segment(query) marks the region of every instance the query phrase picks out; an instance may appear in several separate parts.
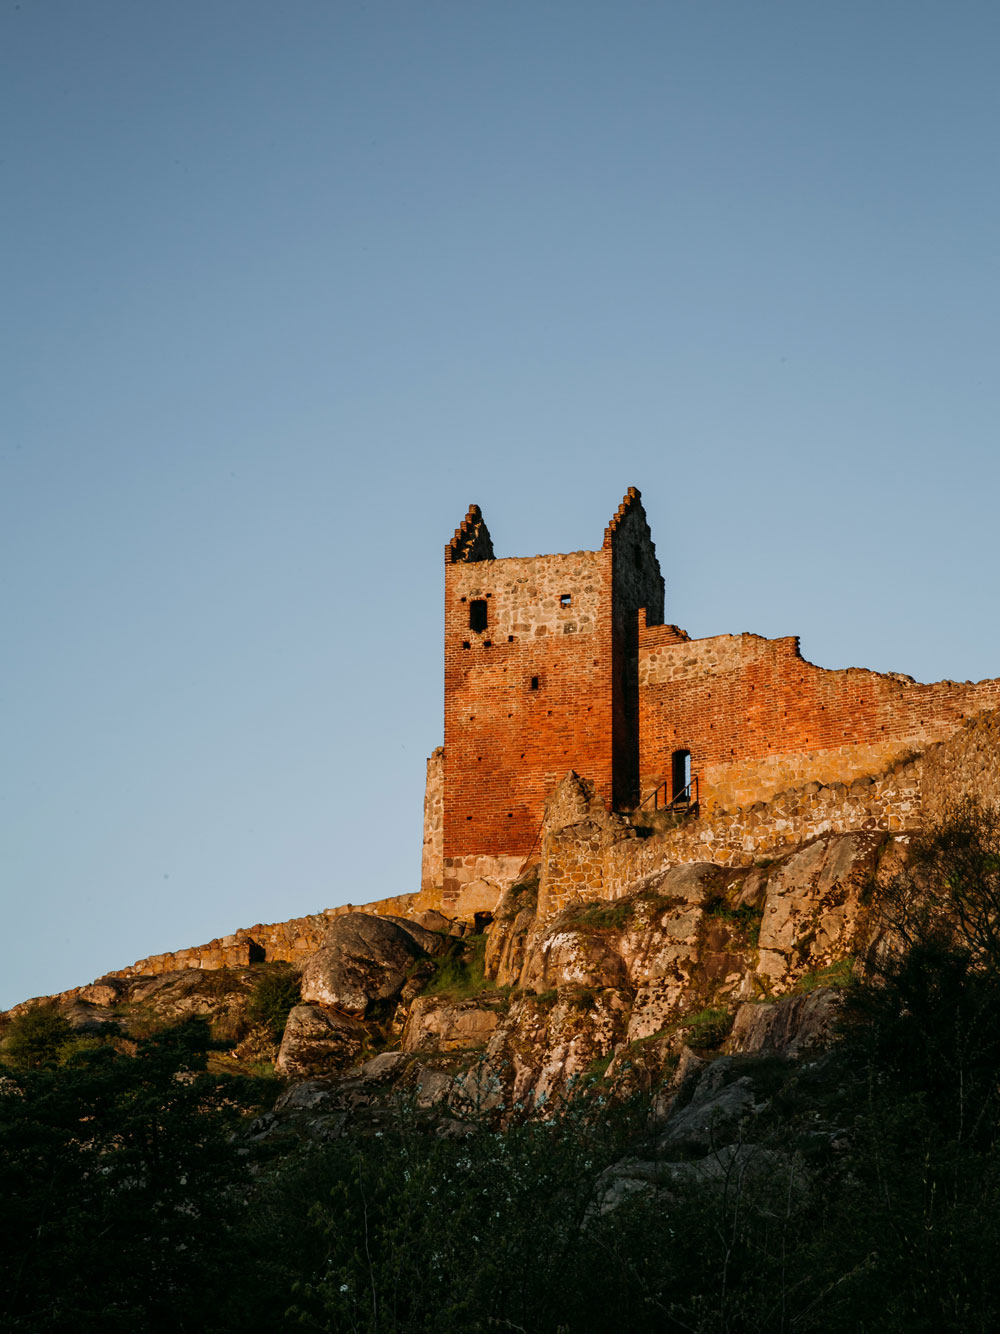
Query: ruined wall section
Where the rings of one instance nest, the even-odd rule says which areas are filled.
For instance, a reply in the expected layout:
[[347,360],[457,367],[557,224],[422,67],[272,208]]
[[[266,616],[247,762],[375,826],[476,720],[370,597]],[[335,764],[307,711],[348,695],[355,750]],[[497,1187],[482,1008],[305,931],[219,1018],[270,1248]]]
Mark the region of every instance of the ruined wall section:
[[664,584],[640,494],[636,488],[630,488],[604,533],[603,550],[610,555],[612,571],[612,734],[614,777],[613,804],[616,809],[626,809],[636,805],[640,796],[639,698],[638,683],[638,634],[640,614],[644,624],[661,624],[664,616]]
[[[298,966],[321,946],[333,918],[360,910],[357,906],[348,904],[318,913],[273,924],[257,924],[201,945],[146,957],[127,967],[104,973],[108,977],[153,976],[186,969],[212,969],[245,967],[258,962],[284,961]],[[416,897],[411,892],[363,905],[363,911],[380,916],[406,916]]]
[[844,781],[882,771],[899,760],[953,734],[969,716],[1000,705],[1000,681],[919,683],[902,674],[882,674],[861,669],[825,670],[802,659],[796,636],[772,640],[749,634],[668,643],[655,627],[639,631],[640,739],[644,794],[669,776],[673,750],[689,749],[693,774],[698,774],[702,806],[707,812],[745,807],[801,783]]
[[643,662],[648,663],[657,649],[683,643],[692,642],[688,633],[676,625],[656,623],[650,619],[645,609],[639,611],[638,626],[639,643],[642,647]]
[[538,840],[546,797],[569,767],[581,768],[594,780],[600,800],[610,803],[612,791],[611,712],[611,563],[602,551],[446,563],[444,806],[444,904],[449,908],[460,891],[459,871],[467,881],[496,881],[520,866]]
[[620,840],[636,837],[627,822],[622,816],[609,812],[597,797],[592,783],[570,770],[547,800],[542,828],[540,874],[537,904],[538,920],[542,922],[572,902],[605,898],[603,886],[605,855],[608,848]]
[[768,802],[712,817],[682,819],[674,830],[651,837],[639,837],[624,816],[595,814],[569,826],[545,832],[538,904],[539,925],[570,903],[617,899],[626,896],[648,877],[673,866],[706,863],[729,867],[746,867],[781,856],[794,847],[825,834],[858,831],[904,833],[923,825],[921,792],[924,770],[922,757],[875,777],[861,777],[850,785],[811,783],[776,795]]
[[437,747],[427,761],[424,803],[421,875],[421,891],[425,894],[443,886],[443,821],[444,799],[444,747]]
[[661,836],[620,842],[607,851],[603,876],[605,897],[614,898],[628,894],[642,878],[667,866],[696,863],[743,867],[784,854],[792,847],[824,834],[857,831],[907,832],[919,828],[924,821],[921,793],[924,760],[918,758],[875,777],[857,777],[851,784],[814,782],[774,795],[770,801],[709,817],[685,820],[674,830]]
[[966,797],[971,797],[983,804],[1000,807],[1000,712],[990,712],[978,716],[952,737],[928,750],[923,758],[923,800],[928,823],[936,823],[945,818],[950,808]]

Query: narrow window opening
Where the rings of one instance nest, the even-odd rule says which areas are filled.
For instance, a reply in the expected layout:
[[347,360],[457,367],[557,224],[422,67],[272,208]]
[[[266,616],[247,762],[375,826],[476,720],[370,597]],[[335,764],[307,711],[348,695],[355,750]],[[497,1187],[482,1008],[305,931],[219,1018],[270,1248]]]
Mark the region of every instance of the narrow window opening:
[[642,567],[642,554],[639,548],[637,547],[633,549],[633,559],[635,568],[639,571]]
[[492,645],[492,641],[490,640],[484,640],[484,647],[488,648],[493,646]]
[[482,633],[488,626],[488,607],[485,599],[472,599],[469,604],[469,626],[475,633]]
[[561,606],[566,607],[570,606],[572,599],[571,594],[567,593],[563,593],[560,597],[560,602]]
[[507,642],[510,643],[514,642],[514,636],[510,634],[507,638]]
[[530,691],[537,691],[539,688],[539,676],[532,676],[530,682]]
[[674,750],[672,757],[672,801],[677,802],[689,802],[691,797],[690,791],[691,783],[691,758],[689,750]]
[[470,649],[471,645],[470,641],[463,641],[462,647],[466,650]]

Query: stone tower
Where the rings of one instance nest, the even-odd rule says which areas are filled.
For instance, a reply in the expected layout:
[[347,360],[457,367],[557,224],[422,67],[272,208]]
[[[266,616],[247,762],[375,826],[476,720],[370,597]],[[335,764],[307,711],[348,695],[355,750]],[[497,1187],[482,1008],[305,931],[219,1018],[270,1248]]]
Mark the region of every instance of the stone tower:
[[535,847],[547,796],[569,769],[586,775],[607,809],[630,807],[639,795],[638,610],[645,607],[644,624],[657,625],[663,621],[664,585],[638,490],[631,487],[606,529],[601,547],[594,551],[497,559],[482,512],[473,504],[445,550],[445,733],[440,781],[443,795],[442,879],[445,904],[467,913],[494,907],[498,889],[510,882]]

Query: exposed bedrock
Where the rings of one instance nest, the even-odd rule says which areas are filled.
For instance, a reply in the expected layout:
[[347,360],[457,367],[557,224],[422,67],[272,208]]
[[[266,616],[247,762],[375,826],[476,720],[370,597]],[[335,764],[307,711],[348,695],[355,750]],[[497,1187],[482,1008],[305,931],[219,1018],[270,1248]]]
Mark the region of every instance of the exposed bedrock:
[[389,1000],[399,995],[414,964],[428,954],[443,952],[448,943],[442,936],[401,918],[378,917],[356,912],[334,920],[320,948],[307,959],[302,975],[302,996],[304,1001],[332,1007],[348,1014],[364,1015],[372,1002]]

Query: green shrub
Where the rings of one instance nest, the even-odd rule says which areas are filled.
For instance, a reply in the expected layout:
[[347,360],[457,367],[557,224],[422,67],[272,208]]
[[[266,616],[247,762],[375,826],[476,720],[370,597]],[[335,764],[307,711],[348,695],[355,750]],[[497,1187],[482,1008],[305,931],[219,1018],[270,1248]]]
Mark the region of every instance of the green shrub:
[[3,1054],[11,1064],[20,1067],[40,1067],[58,1062],[62,1049],[74,1040],[74,1031],[69,1023],[53,1003],[39,1005],[16,1016],[9,1026],[3,1044]]
[[276,964],[261,972],[250,995],[247,1006],[246,1015],[251,1024],[266,1026],[276,1041],[280,1041],[290,1012],[301,1000],[301,988],[299,976],[289,964]]

